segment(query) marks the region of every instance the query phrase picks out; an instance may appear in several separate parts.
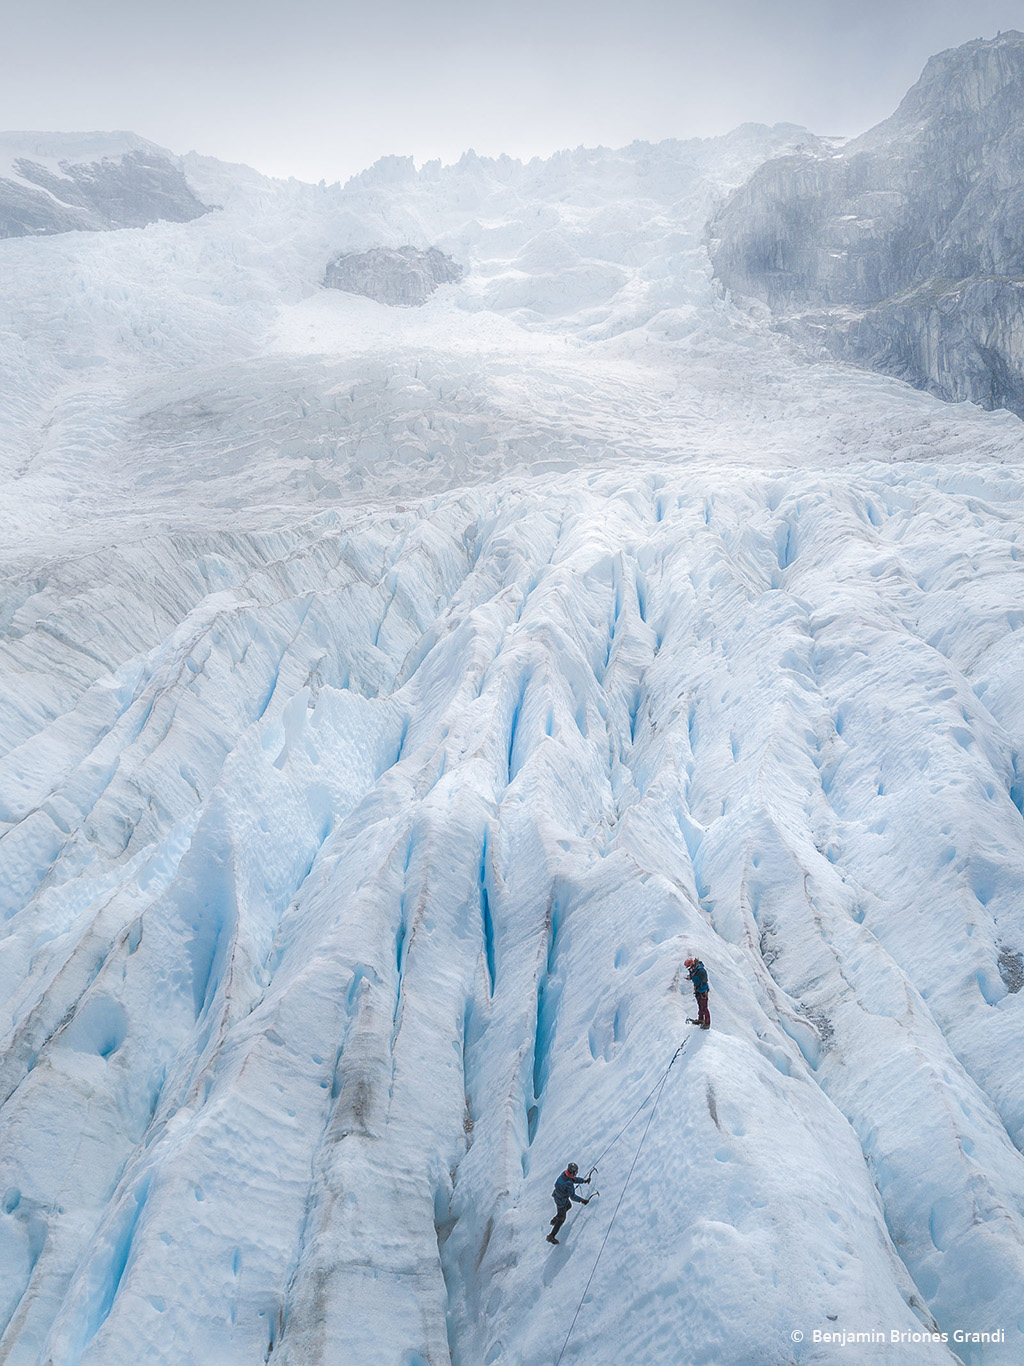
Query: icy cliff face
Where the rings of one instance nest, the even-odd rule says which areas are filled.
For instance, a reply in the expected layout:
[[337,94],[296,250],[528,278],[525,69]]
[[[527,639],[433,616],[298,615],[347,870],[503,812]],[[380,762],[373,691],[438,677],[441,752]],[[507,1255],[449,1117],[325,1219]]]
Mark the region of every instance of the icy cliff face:
[[342,254],[331,261],[326,271],[325,286],[365,296],[390,306],[421,306],[441,284],[454,283],[463,277],[463,268],[434,247],[423,250],[407,245],[396,249],[374,248],[364,252]]
[[730,290],[764,299],[789,331],[838,355],[898,376],[947,398],[1024,412],[1024,244],[1019,227],[1024,215],[1024,34],[1009,32],[989,41],[978,41],[934,57],[892,117],[832,155],[806,155],[767,163],[724,206],[710,227],[715,270]]
[[[569,1366],[867,1362],[1017,1366],[1024,1350],[1023,816],[1024,439],[1015,417],[947,406],[888,378],[807,359],[720,296],[701,238],[709,213],[767,157],[818,144],[799,130],[746,128],[724,139],[422,168],[391,158],[341,189],[286,185],[190,159],[196,191],[226,207],[190,223],[2,242],[0,572],[0,1360],[7,1366],[286,1362],[290,1366],[552,1366],[603,1244],[605,1248],[562,1360]],[[321,287],[329,253],[434,241],[468,273],[412,310]],[[691,1031],[683,959],[696,951],[710,969],[714,1029],[686,1040],[627,1185],[649,1110],[617,1137]],[[553,1179],[568,1159],[600,1162],[598,1199],[572,1217],[560,1247],[545,1244]],[[954,1343],[954,1334],[997,1330],[1003,1342]],[[876,1334],[854,1350],[821,1335]]]
[[113,135],[0,134],[0,238],[144,226],[155,221],[187,222],[209,211],[192,192],[181,170],[166,151],[129,134]]

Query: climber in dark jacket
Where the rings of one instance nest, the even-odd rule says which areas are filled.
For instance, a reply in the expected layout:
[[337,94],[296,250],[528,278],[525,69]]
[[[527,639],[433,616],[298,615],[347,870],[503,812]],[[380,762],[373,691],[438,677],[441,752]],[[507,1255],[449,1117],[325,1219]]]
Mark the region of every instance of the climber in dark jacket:
[[586,1205],[590,1199],[578,1196],[575,1191],[576,1184],[589,1184],[591,1177],[581,1178],[577,1175],[579,1166],[574,1162],[570,1162],[564,1172],[557,1178],[552,1194],[556,1204],[557,1212],[555,1217],[551,1220],[552,1228],[546,1240],[554,1244],[558,1243],[557,1235],[570,1209],[572,1201]]
[[697,1024],[704,1030],[709,1029],[711,1024],[708,1003],[709,986],[707,972],[700,958],[686,958],[684,965],[688,971],[688,979],[692,982],[697,1006],[698,1015],[696,1020],[691,1019],[688,1023]]

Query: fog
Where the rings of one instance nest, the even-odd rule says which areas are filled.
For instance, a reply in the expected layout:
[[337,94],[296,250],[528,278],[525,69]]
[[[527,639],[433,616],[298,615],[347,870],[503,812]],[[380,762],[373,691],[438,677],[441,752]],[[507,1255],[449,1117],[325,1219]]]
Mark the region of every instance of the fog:
[[221,0],[139,3],[134,0],[9,0],[5,5],[5,55],[0,71],[0,126],[12,129],[130,129],[179,152],[197,150],[277,175],[329,181],[345,178],[389,152],[452,161],[465,150],[527,157],[569,146],[721,133],[744,121],[801,123],[823,134],[855,135],[890,113],[932,53],[1021,23],[1016,0],[981,0],[968,8],[959,0],[777,0],[722,0],[716,5],[680,0],[559,0],[552,8],[536,0],[514,5],[466,0],[380,0],[373,4]]

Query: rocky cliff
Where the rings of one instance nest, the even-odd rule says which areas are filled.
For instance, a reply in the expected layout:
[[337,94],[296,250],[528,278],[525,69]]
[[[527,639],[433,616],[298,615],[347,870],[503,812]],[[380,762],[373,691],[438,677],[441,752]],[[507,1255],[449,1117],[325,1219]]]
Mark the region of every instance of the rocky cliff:
[[16,134],[0,136],[0,237],[47,235],[76,230],[93,231],[142,226],[158,220],[185,222],[208,212],[208,207],[196,197],[176,162],[162,149],[129,134],[94,135]]
[[731,291],[765,300],[783,329],[836,356],[904,378],[949,400],[968,400],[1024,414],[1024,76],[1024,33],[1009,32],[936,55],[890,119],[833,153],[796,155],[767,162],[727,201],[709,227],[715,272]]
[[378,247],[361,252],[341,254],[333,259],[328,266],[324,282],[326,286],[366,296],[391,306],[421,306],[440,284],[457,282],[463,277],[463,268],[450,257],[434,247],[423,250],[407,244],[397,249]]

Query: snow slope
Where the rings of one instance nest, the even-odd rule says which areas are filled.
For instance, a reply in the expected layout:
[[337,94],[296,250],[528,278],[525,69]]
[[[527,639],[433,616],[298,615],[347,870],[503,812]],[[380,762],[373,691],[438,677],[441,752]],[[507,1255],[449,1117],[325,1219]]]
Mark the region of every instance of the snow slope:
[[160,220],[185,222],[209,211],[190,190],[181,169],[164,149],[128,133],[0,133],[0,238],[139,227]]
[[[806,134],[749,128],[717,141],[565,154],[548,162],[382,163],[341,190],[277,183],[187,160],[194,193],[225,208],[188,224],[2,243],[3,641],[0,647],[0,892],[4,905],[0,1086],[0,1363],[107,1366],[116,1363],[528,1366],[555,1361],[623,1196],[562,1360],[575,1363],[1018,1362],[1024,1349],[1024,1085],[1021,1078],[1024,828],[1022,424],[1010,415],[951,406],[876,376],[808,362],[714,291],[701,233],[710,207],[758,163]],[[468,274],[415,310],[320,289],[332,253],[408,243],[445,250]],[[568,1159],[599,1164],[600,1197],[547,1246],[551,1184]],[[682,960],[697,951],[709,966],[713,1031],[694,1035]],[[627,1188],[649,1107],[617,1136],[683,1042]],[[1001,1334],[998,1342],[953,1343],[955,1332]]]

